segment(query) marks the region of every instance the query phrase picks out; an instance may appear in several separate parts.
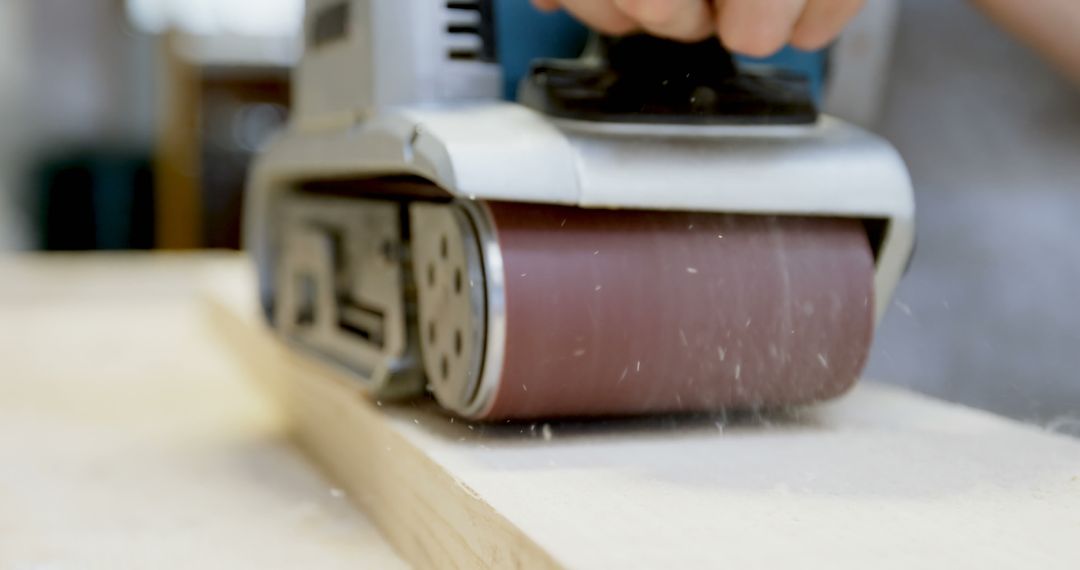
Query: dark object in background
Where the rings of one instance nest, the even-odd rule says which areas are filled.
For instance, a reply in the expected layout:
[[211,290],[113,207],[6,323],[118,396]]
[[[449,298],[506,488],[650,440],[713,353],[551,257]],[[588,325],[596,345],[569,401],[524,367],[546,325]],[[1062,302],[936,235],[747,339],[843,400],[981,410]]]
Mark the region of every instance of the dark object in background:
[[200,124],[200,161],[201,247],[239,249],[241,244],[243,197],[249,167],[254,155],[287,120],[289,104],[289,83],[287,74],[273,69],[231,69],[229,74],[221,70],[203,70],[201,81]]
[[108,250],[149,249],[154,247],[154,197],[153,178],[149,157],[141,153],[97,151],[82,151],[47,158],[42,161],[34,181],[39,213],[39,243],[44,250]]

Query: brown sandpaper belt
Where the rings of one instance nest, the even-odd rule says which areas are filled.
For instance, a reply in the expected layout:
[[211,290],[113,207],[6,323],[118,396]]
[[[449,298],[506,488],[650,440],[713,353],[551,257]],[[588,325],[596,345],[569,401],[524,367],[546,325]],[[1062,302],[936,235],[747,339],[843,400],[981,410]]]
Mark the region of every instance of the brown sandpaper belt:
[[504,364],[499,387],[483,419],[519,419],[770,408],[812,402],[840,395],[856,381],[866,360],[872,336],[874,263],[865,230],[859,221],[851,219],[597,210],[490,202],[490,209],[504,259],[507,327]]

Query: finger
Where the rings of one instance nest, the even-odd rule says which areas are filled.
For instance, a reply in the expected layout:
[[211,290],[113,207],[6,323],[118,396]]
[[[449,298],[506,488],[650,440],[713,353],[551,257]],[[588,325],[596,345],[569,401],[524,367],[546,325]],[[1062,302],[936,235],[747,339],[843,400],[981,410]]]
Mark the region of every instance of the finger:
[[864,0],[809,0],[791,35],[790,43],[800,49],[810,51],[823,48],[836,38],[848,22],[856,16],[863,6]]
[[725,0],[717,9],[717,29],[721,40],[729,50],[755,57],[763,57],[773,54],[786,44],[796,23],[799,19],[806,4],[806,0]]
[[645,30],[654,35],[678,40],[691,41],[701,40],[712,35],[714,19],[710,3],[705,0],[614,0],[615,5],[628,17],[638,22]]
[[537,9],[544,12],[551,12],[557,10],[560,6],[559,0],[531,0],[532,5]]
[[562,5],[571,14],[595,30],[612,35],[624,35],[639,29],[637,23],[617,8],[612,0],[563,0]]

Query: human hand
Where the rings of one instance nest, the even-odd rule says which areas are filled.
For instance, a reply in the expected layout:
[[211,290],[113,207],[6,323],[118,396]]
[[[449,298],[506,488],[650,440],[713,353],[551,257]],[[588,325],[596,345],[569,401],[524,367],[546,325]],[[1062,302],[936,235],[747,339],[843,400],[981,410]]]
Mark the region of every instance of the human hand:
[[803,50],[815,50],[826,46],[860,10],[864,0],[531,0],[537,8],[548,12],[563,7],[570,13],[598,31],[613,35],[622,35],[639,31],[676,40],[696,41],[716,34],[730,51],[757,57],[769,56],[788,43]]

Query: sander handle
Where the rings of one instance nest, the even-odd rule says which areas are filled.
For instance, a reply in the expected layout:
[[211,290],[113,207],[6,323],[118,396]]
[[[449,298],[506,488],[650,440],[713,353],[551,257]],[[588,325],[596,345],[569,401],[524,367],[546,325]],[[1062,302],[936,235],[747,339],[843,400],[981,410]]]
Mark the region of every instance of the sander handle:
[[774,69],[743,70],[716,38],[686,43],[645,35],[631,35],[620,37],[602,36],[593,43],[594,49],[579,59],[541,59],[534,62],[530,73],[522,82],[518,97],[522,103],[554,117],[579,120],[626,123],[699,124],[808,124],[816,122],[818,115],[807,78],[801,74]]

